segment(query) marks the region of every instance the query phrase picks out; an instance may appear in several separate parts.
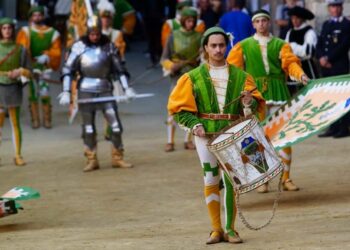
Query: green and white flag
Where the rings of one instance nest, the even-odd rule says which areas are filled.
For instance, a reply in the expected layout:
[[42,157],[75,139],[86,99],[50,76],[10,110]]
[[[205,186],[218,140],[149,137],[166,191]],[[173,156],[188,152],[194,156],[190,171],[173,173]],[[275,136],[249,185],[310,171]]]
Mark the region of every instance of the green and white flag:
[[339,119],[350,110],[350,75],[342,75],[340,76],[324,78],[313,80],[299,92],[297,96],[265,120],[263,123],[265,133],[270,139],[276,150],[286,147],[291,146],[304,140],[324,129]]
[[14,187],[3,195],[2,194],[1,199],[16,200],[24,200],[35,199],[40,197],[40,193],[36,190],[32,188],[28,187]]

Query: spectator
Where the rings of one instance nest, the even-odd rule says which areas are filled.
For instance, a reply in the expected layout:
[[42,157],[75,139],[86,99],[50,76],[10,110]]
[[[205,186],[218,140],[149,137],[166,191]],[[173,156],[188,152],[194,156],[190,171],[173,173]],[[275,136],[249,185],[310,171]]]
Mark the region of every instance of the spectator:
[[276,23],[279,27],[279,37],[284,40],[288,31],[288,30],[292,28],[292,26],[289,15],[288,16],[288,11],[293,8],[297,5],[297,0],[285,0],[284,3],[285,4],[280,4],[277,6],[275,20]]
[[200,20],[201,18],[204,22],[207,29],[214,26],[218,25],[220,18],[223,14],[222,5],[220,0],[200,0],[198,6],[200,14]]

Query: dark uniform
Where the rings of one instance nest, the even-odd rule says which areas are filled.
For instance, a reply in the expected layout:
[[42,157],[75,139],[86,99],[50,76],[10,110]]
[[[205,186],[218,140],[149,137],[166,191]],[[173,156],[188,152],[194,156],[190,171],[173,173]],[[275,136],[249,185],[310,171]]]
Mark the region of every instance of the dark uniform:
[[[337,19],[339,20],[332,19],[328,20],[323,24],[321,32],[316,49],[316,55],[318,59],[324,56],[328,56],[328,62],[332,65],[331,68],[327,68],[321,67],[321,72],[323,77],[334,76],[349,73],[349,62],[348,51],[350,47],[350,21],[342,16]],[[342,118],[332,125],[330,127],[325,133],[320,135],[320,137],[331,136],[338,138],[350,135],[348,129],[350,122],[350,114],[348,114]]]

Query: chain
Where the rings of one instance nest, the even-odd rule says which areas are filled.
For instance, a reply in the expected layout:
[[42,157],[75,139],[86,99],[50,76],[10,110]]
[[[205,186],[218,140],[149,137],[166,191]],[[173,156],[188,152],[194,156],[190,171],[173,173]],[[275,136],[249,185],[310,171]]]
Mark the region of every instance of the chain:
[[251,225],[246,219],[242,212],[242,210],[240,206],[239,196],[239,192],[238,189],[235,190],[236,194],[235,199],[236,197],[236,206],[239,216],[242,221],[242,222],[248,229],[257,231],[262,229],[269,225],[272,221],[275,215],[276,210],[278,206],[278,202],[280,195],[282,191],[282,175],[281,173],[278,187],[278,192],[276,195],[273,205],[271,217],[269,219],[266,223],[260,226],[256,227]]

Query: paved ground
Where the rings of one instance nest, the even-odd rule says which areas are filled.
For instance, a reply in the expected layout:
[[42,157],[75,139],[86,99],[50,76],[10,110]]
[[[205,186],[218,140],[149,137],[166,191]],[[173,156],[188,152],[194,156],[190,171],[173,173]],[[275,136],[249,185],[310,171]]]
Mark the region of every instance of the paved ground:
[[[302,188],[299,192],[283,193],[276,215],[271,225],[259,232],[247,230],[238,218],[237,228],[246,243],[240,245],[219,244],[207,247],[204,243],[210,231],[209,221],[203,197],[201,171],[196,153],[192,151],[185,151],[182,147],[183,131],[177,132],[177,150],[172,153],[162,152],[165,141],[165,108],[169,87],[165,79],[161,79],[161,70],[158,68],[141,77],[149,61],[141,53],[144,48],[141,44],[133,44],[131,52],[127,54],[129,67],[134,79],[139,77],[133,85],[138,92],[155,92],[156,97],[120,105],[120,111],[125,129],[124,138],[127,159],[136,165],[133,169],[111,169],[110,164],[110,144],[104,141],[101,132],[98,150],[102,170],[83,174],[82,169],[85,163],[80,136],[79,118],[72,126],[68,126],[65,108],[54,106],[54,128],[50,130],[41,129],[33,131],[29,126],[29,115],[25,103],[22,116],[24,135],[23,153],[28,165],[22,168],[12,165],[13,152],[8,122],[6,125],[0,153],[3,162],[0,168],[0,194],[15,186],[29,186],[40,190],[42,197],[38,200],[21,202],[25,210],[14,216],[0,219],[0,249],[30,250],[35,249],[119,249],[123,250],[156,249],[251,249],[350,249],[350,206],[349,157],[350,147],[349,138],[336,140],[312,138],[294,147],[292,178]],[[275,192],[274,188],[271,193],[263,195],[253,192],[244,196],[241,201],[246,217],[255,225],[262,223],[269,217]],[[102,131],[103,123],[101,114],[98,118],[99,131]],[[52,92],[56,97],[60,90],[60,86],[54,86]]]

